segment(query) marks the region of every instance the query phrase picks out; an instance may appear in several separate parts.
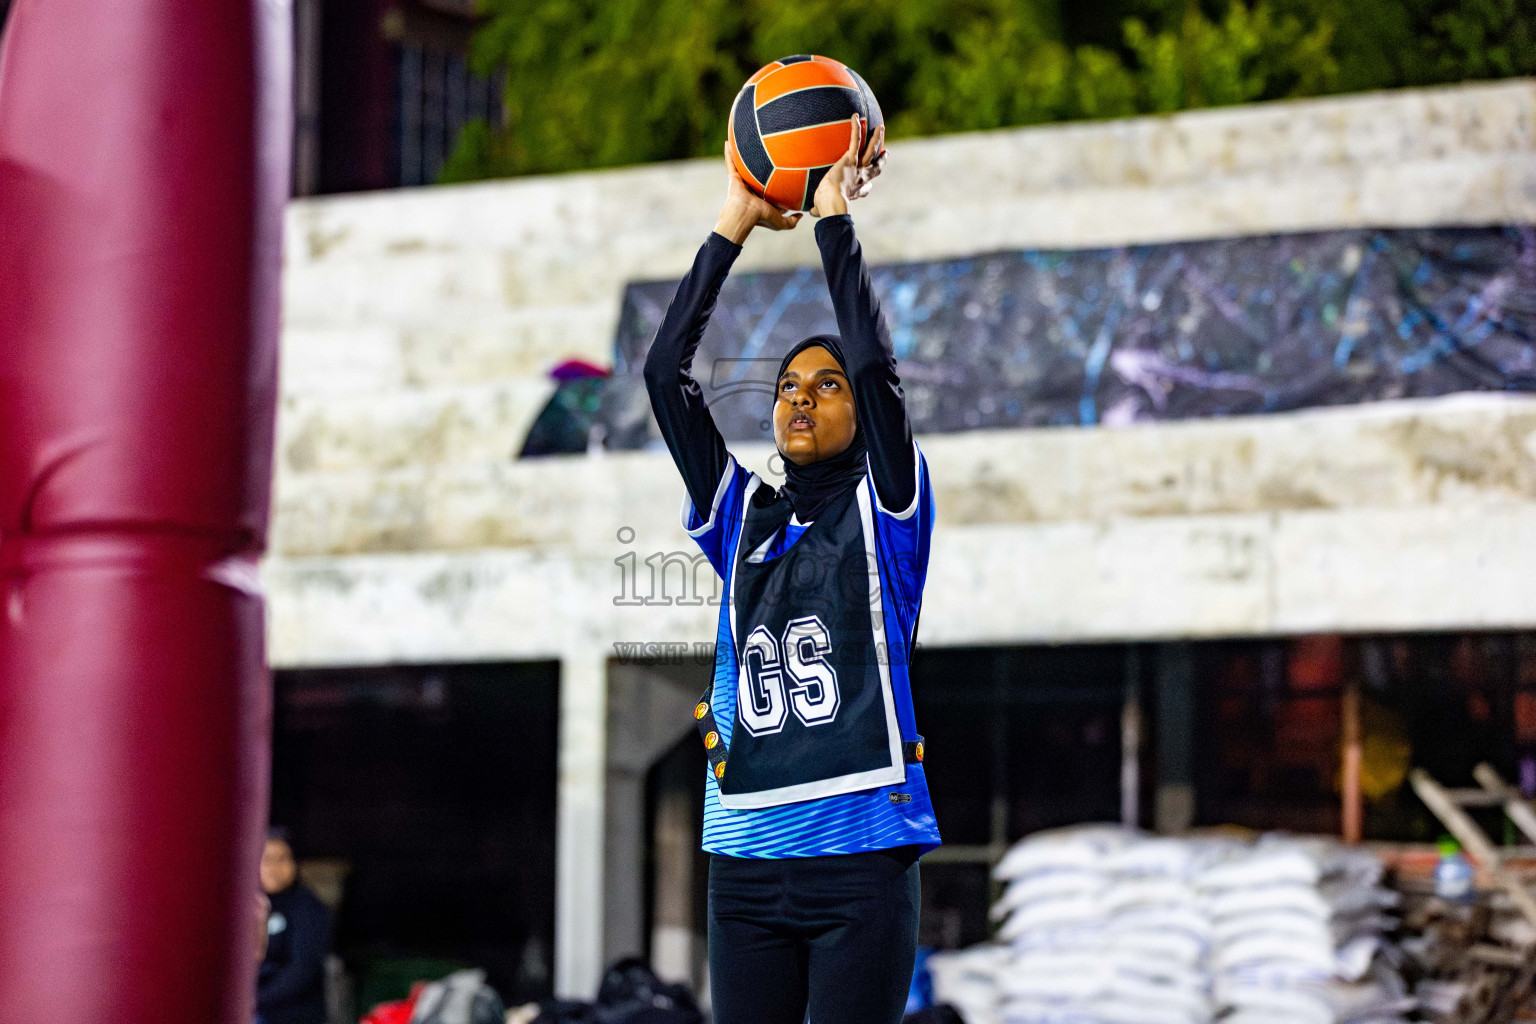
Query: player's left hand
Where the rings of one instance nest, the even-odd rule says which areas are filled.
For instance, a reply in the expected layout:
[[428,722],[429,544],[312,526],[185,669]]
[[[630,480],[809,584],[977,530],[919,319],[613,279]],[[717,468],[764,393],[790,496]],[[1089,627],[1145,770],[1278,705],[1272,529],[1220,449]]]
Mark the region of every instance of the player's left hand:
[[850,119],[850,142],[847,150],[823,177],[816,190],[811,214],[816,217],[837,215],[847,213],[847,202],[868,194],[874,179],[880,173],[885,161],[884,126],[879,127],[868,139],[863,153],[859,153],[860,120],[855,114]]
[[868,195],[872,187],[873,181],[883,170],[888,154],[884,146],[885,127],[881,124],[869,139],[855,177],[854,191],[850,199],[861,198]]

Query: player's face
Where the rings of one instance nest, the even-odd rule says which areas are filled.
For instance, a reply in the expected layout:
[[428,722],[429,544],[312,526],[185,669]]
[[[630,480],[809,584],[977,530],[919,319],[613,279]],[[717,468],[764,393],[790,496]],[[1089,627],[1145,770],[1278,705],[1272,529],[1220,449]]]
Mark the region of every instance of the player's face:
[[781,454],[797,465],[806,465],[836,456],[847,449],[853,438],[857,423],[853,394],[847,378],[836,360],[827,349],[815,344],[797,354],[778,381],[773,419],[775,440]]
[[264,846],[259,868],[261,888],[268,894],[280,893],[294,883],[297,873],[297,866],[291,849],[287,843],[280,840],[267,840]]

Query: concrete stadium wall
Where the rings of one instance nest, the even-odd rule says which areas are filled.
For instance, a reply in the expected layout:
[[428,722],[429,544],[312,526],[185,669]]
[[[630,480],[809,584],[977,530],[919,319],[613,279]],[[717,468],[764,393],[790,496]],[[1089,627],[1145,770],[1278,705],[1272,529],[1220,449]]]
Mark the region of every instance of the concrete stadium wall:
[[[622,603],[621,563],[657,552],[693,553],[677,519],[684,488],[665,453],[605,453],[519,462],[515,452],[553,387],[545,371],[568,356],[608,363],[624,283],[681,276],[712,225],[724,189],[717,160],[514,181],[296,201],[289,211],[276,520],[264,577],[270,598],[270,654],[275,667],[558,657],[563,660],[557,989],[587,993],[604,959],[636,938],[604,932],[605,779],[610,772],[607,658],[618,641],[712,641],[716,604]],[[938,514],[922,629],[926,645],[1536,625],[1536,398],[1478,395],[1271,416],[1111,429],[982,432],[919,437],[936,485]],[[1149,118],[895,142],[887,175],[852,211],[872,261],[928,259],[1023,247],[1078,247],[1359,226],[1536,223],[1536,81],[1242,107]],[[750,239],[739,269],[819,264],[809,225]],[[736,455],[761,473],[769,448],[743,445]]]

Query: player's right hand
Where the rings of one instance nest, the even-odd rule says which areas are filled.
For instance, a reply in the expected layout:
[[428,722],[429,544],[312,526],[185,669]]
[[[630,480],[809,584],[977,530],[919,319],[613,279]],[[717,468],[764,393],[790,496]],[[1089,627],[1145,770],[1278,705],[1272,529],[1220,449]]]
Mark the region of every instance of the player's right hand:
[[753,227],[762,226],[774,230],[793,229],[804,215],[801,211],[784,211],[752,192],[741,177],[730,157],[730,149],[728,141],[723,148],[727,173],[727,196],[715,230],[737,244],[742,244]]

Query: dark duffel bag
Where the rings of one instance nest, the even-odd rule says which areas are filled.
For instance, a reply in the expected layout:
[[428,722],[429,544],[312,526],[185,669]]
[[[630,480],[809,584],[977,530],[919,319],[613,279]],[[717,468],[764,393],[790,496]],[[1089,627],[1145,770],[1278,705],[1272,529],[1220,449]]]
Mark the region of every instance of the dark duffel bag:
[[598,1024],[702,1024],[702,1016],[691,992],[686,985],[663,982],[643,959],[632,957],[615,962],[605,973],[600,985],[595,1013]]

